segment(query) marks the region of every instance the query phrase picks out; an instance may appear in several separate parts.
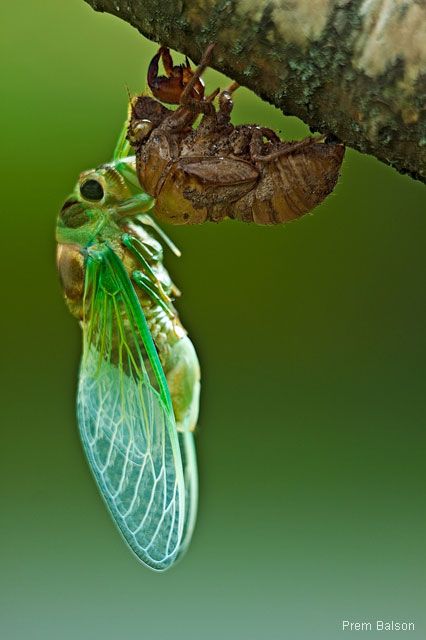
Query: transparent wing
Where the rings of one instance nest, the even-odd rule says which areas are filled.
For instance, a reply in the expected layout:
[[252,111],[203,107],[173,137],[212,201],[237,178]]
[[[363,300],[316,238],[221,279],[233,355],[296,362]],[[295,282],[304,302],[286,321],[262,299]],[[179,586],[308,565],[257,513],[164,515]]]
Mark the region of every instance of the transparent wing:
[[104,245],[95,249],[91,248],[86,261],[86,276],[83,327],[83,350],[78,393],[78,422],[84,448],[99,489],[115,521],[128,544],[141,561],[154,570],[166,570],[177,558],[184,531],[185,513],[185,491],[182,461],[172,406],[164,374],[141,307],[121,261],[111,248]]
[[193,432],[185,431],[178,434],[182,458],[185,488],[185,520],[183,533],[178,555],[180,557],[185,553],[191,540],[195,525],[197,513],[198,499],[198,476],[194,437]]

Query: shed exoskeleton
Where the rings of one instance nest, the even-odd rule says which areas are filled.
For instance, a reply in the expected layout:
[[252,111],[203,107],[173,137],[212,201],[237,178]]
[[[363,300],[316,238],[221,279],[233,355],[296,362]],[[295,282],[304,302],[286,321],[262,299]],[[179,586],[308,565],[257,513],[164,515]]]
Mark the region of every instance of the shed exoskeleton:
[[[235,82],[228,89],[205,96],[200,77],[210,61],[213,45],[209,45],[199,65],[193,72],[188,66],[173,67],[169,51],[162,47],[149,66],[148,83],[155,96],[164,102],[180,104],[176,110],[169,109],[154,98],[144,95],[135,96],[131,101],[127,136],[136,153],[138,178],[143,189],[156,199],[155,212],[159,219],[176,224],[201,223],[207,221],[220,221],[228,217],[242,221],[263,224],[283,223],[297,218],[310,211],[328,196],[336,184],[344,154],[344,145],[331,136],[308,137],[302,140],[290,142],[282,141],[272,129],[252,124],[234,126],[230,119],[233,106],[233,93],[238,86]],[[168,77],[158,77],[158,63],[161,56]],[[194,126],[200,113],[202,118],[198,126]],[[218,107],[213,103],[217,96]]]

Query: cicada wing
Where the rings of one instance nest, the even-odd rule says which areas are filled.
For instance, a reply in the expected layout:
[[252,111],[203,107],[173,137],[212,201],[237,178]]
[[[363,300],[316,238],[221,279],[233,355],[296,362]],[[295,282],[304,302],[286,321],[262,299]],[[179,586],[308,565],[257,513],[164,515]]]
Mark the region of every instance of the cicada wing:
[[186,510],[183,468],[173,410],[164,374],[140,304],[122,263],[112,249],[105,245],[95,250],[90,250],[86,262],[86,276],[83,325],[83,352],[78,391],[78,422],[84,449],[97,484],[114,520],[128,544],[140,560],[152,569],[161,571],[170,567],[177,558],[182,540]]
[[183,533],[179,551],[179,558],[185,553],[191,540],[195,525],[197,513],[198,499],[198,476],[194,437],[193,432],[185,431],[178,434],[182,458],[185,487],[185,520]]

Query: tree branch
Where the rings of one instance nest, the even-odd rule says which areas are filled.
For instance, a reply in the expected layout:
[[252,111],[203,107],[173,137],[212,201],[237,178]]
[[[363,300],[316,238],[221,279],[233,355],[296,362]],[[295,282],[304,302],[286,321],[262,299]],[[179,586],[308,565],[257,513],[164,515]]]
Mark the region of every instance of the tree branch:
[[362,152],[371,154],[400,171],[426,182],[426,6],[422,0],[86,0],[95,10],[108,12],[120,17],[135,27],[146,37],[178,50],[197,62],[208,43],[216,42],[212,63],[213,67],[252,90],[287,114],[298,116],[314,130],[334,134],[348,145]]

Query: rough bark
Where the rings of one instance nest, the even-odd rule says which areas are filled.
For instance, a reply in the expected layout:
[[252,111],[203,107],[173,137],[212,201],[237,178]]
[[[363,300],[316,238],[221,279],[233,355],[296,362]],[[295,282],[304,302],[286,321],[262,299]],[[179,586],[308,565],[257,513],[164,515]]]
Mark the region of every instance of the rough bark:
[[108,12],[120,17],[135,27],[146,37],[184,53],[197,63],[208,42],[217,42],[211,65],[287,113],[298,116],[314,130],[333,133],[348,145],[362,152],[371,154],[400,171],[426,182],[426,5],[424,0],[86,0],[95,10]]

